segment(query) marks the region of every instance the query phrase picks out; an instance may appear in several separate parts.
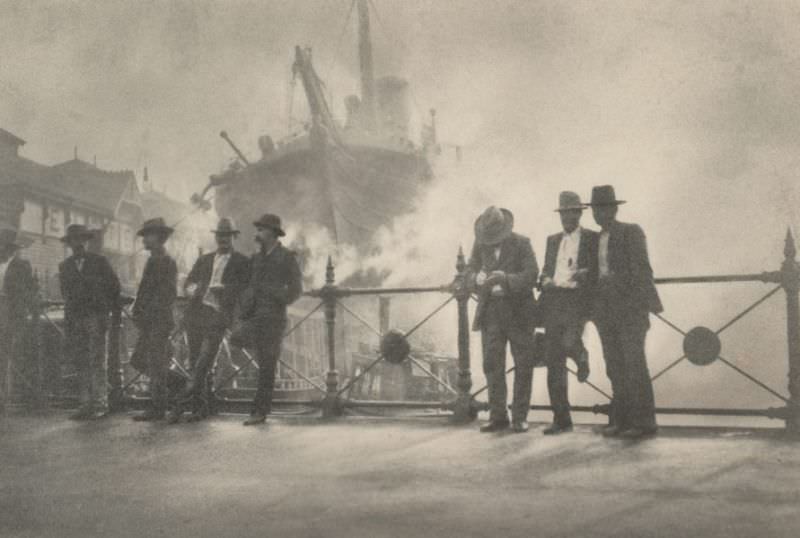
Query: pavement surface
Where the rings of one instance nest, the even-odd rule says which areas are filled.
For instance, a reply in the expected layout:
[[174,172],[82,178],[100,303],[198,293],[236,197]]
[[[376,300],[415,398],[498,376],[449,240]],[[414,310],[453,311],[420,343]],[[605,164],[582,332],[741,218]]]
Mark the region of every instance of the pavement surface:
[[664,429],[658,438],[638,443],[600,438],[587,426],[555,438],[542,436],[540,424],[524,435],[477,433],[477,425],[451,426],[443,418],[397,419],[344,418],[330,423],[314,418],[277,418],[263,427],[243,428],[239,416],[223,416],[201,423],[177,425],[135,423],[125,414],[96,422],[76,423],[66,420],[66,413],[54,412],[45,415],[13,414],[0,419],[0,537],[345,537],[349,538],[414,537],[800,537],[800,444],[768,431]]

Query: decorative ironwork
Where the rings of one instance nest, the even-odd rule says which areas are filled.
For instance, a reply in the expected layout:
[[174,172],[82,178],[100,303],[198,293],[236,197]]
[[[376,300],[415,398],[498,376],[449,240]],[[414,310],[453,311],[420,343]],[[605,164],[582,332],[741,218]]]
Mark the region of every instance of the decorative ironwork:
[[699,326],[690,330],[684,337],[683,346],[684,354],[689,361],[698,366],[705,366],[714,362],[718,357],[721,350],[721,342],[717,333],[705,327]]

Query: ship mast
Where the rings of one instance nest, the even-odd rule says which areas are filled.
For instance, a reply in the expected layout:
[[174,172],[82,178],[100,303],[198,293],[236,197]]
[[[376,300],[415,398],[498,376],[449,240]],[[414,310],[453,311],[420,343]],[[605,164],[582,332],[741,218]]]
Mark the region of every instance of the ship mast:
[[376,107],[374,93],[374,77],[373,68],[372,47],[370,33],[370,20],[367,0],[357,0],[359,23],[359,54],[361,77],[361,87],[363,118],[365,126],[368,130],[374,130],[375,126],[376,112]]

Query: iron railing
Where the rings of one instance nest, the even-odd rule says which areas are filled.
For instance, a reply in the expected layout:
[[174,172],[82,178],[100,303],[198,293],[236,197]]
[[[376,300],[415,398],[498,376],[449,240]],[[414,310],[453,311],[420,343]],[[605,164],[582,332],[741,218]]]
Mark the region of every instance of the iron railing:
[[[325,286],[305,293],[320,302],[285,333],[290,334],[320,310],[324,312],[326,368],[324,381],[312,379],[285,362],[281,364],[319,393],[319,398],[275,402],[307,405],[321,408],[323,417],[341,416],[348,408],[377,408],[435,409],[449,411],[456,422],[472,421],[479,411],[487,409],[489,405],[476,399],[487,387],[472,390],[469,307],[472,297],[465,283],[466,265],[463,253],[459,248],[454,282],[445,285],[420,287],[353,288],[336,285],[333,260],[327,259]],[[717,360],[782,402],[782,407],[760,408],[658,407],[658,414],[690,414],[720,416],[758,416],[784,420],[788,431],[800,432],[800,270],[793,235],[787,230],[783,261],[779,270],[754,274],[695,276],[654,279],[659,286],[743,282],[775,284],[767,293],[714,331],[703,326],[686,330],[662,315],[655,315],[659,320],[683,337],[683,354],[652,375],[655,383],[666,373],[686,360],[701,367]],[[785,293],[788,349],[788,394],[784,395],[721,354],[720,335],[781,290]],[[351,398],[351,388],[381,361],[397,362],[410,361],[436,383],[447,396],[439,401],[407,401],[364,400]],[[457,350],[458,372],[455,386],[438,376],[416,357],[407,342],[409,336],[453,302],[457,310]],[[414,295],[438,294],[446,297],[437,307],[403,332],[377,329],[346,304],[346,298],[370,296]],[[337,310],[365,326],[381,340],[381,348],[370,363],[348,379],[341,381],[337,363]],[[120,338],[125,310],[122,306],[114,314],[109,340],[109,380],[114,401],[123,403],[126,389],[134,382],[123,383],[123,366],[120,362]],[[253,358],[245,349],[246,364],[235,369],[216,384],[219,389],[251,366],[258,367]],[[573,406],[573,410],[600,413],[608,413],[608,402],[589,406]],[[40,323],[48,321],[43,309],[34,319],[37,335],[41,334]],[[588,383],[598,393],[608,400],[611,396],[595,385]],[[531,405],[532,410],[549,410],[548,405]],[[37,345],[37,357],[42,361],[42,347]],[[30,382],[33,386],[41,382],[41,378]],[[223,399],[223,403],[237,403]]]

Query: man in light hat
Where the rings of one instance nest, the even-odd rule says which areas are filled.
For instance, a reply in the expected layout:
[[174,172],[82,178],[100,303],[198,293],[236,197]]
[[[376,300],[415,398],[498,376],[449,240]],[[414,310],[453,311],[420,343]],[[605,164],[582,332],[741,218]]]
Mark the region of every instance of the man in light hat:
[[59,277],[61,293],[65,303],[65,329],[68,351],[76,367],[79,385],[80,407],[70,418],[75,420],[98,419],[108,414],[106,338],[111,310],[119,303],[120,283],[109,262],[104,256],[89,251],[87,246],[96,234],[80,224],[70,224],[62,240],[71,250],[73,254],[59,265]]
[[271,402],[277,364],[281,350],[283,336],[287,321],[287,307],[299,298],[302,292],[302,275],[295,253],[284,247],[279,240],[284,234],[279,216],[266,214],[254,222],[256,238],[260,248],[251,258],[251,276],[241,314],[247,328],[245,332],[253,334],[259,371],[258,385],[250,417],[243,423],[248,426],[264,423],[271,409]]
[[20,357],[23,352],[22,345],[26,321],[34,306],[37,290],[30,263],[17,255],[22,245],[18,239],[16,229],[0,229],[0,344],[0,404],[0,413],[4,412],[6,401],[10,397],[9,374],[12,359]]
[[546,332],[546,355],[548,374],[548,390],[554,417],[553,422],[543,433],[551,435],[573,430],[570,410],[566,362],[567,357],[571,357],[578,365],[578,380],[584,382],[589,376],[588,354],[582,342],[583,329],[591,314],[591,292],[597,277],[596,262],[598,233],[580,227],[580,220],[585,207],[577,193],[566,191],[559,194],[559,207],[555,210],[559,213],[563,231],[548,237],[544,265],[542,271],[540,305]]
[[150,378],[151,405],[144,413],[133,417],[138,421],[156,421],[164,418],[167,410],[167,377],[171,355],[170,336],[174,327],[173,308],[176,297],[177,275],[177,265],[173,258],[166,252],[165,244],[174,229],[166,225],[163,218],[156,218],[146,221],[137,233],[143,240],[144,248],[151,253],[146,263],[133,308],[133,320],[139,332],[134,355],[137,359],[136,363]]
[[[490,409],[490,421],[480,428],[482,432],[496,432],[511,427],[513,431],[522,433],[528,430],[527,416],[530,406],[533,370],[533,332],[535,303],[533,290],[538,274],[538,265],[529,239],[513,232],[513,214],[508,210],[490,206],[475,222],[475,241],[468,267],[467,282],[478,294],[473,330],[481,330],[483,357],[483,369],[487,380]],[[509,342],[515,365],[511,423],[508,417],[505,365],[506,361],[506,348]]]
[[653,390],[645,355],[645,341],[649,326],[649,312],[660,313],[663,309],[654,281],[646,244],[645,234],[638,225],[620,222],[616,218],[618,207],[626,202],[617,199],[612,185],[595,186],[592,191],[591,203],[594,219],[601,228],[598,244],[598,283],[595,295],[593,319],[601,339],[607,374],[612,384],[612,399],[609,416],[609,425],[602,430],[603,435],[637,439],[655,435],[657,431]]
[[190,300],[184,316],[187,332],[192,373],[190,381],[169,418],[169,422],[178,422],[183,411],[183,405],[187,400],[191,400],[192,412],[188,420],[193,421],[200,420],[210,415],[213,397],[213,365],[226,331],[231,327],[234,311],[249,281],[250,269],[249,258],[234,249],[233,241],[240,233],[232,218],[220,218],[217,228],[213,231],[217,245],[217,251],[199,257],[192,268],[184,284],[184,293]]

